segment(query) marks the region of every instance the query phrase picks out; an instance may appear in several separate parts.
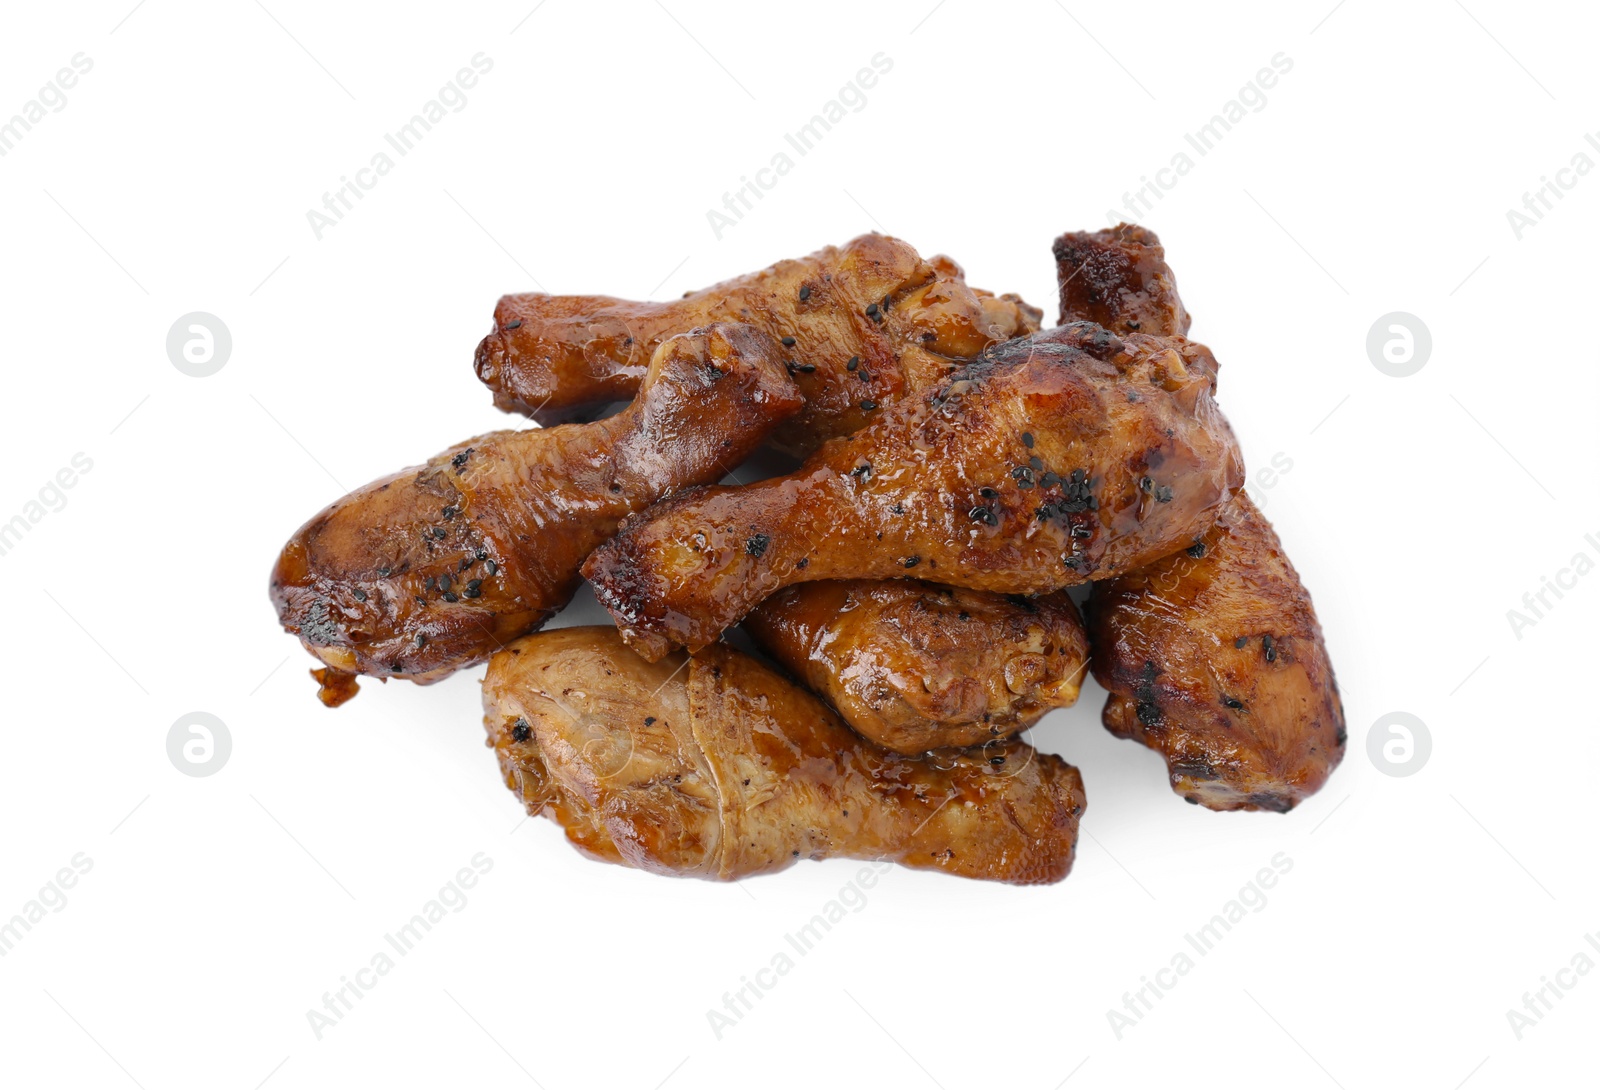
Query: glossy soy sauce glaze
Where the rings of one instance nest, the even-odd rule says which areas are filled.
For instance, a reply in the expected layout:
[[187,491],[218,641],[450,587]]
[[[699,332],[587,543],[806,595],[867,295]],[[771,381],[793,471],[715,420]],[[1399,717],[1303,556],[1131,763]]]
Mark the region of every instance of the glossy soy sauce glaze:
[[319,675],[324,703],[339,704],[354,694],[354,685],[338,675],[365,674],[427,683],[484,659],[507,642],[538,627],[571,600],[584,556],[612,534],[622,518],[679,487],[718,480],[801,405],[774,340],[749,326],[725,325],[674,337],[659,346],[640,395],[628,409],[602,422],[487,434],[450,448],[427,463],[381,479],[334,503],[303,526],[284,547],[269,586],[281,623],[333,672]]
[[[1321,787],[1343,756],[1346,730],[1337,686],[1311,600],[1269,523],[1242,491],[1223,508],[1215,525],[1174,554],[1144,568],[1095,585],[1088,606],[1093,637],[1093,673],[1109,694],[1102,716],[1105,726],[1119,736],[1137,740],[1164,755],[1173,789],[1188,801],[1214,809],[1287,811]],[[1063,322],[1090,319],[1112,327],[1168,335],[1186,333],[1191,323],[1155,233],[1125,224],[1109,231],[1064,234],[1055,243]],[[1191,361],[1216,375],[1216,361],[1207,353]]]
[[1196,367],[1189,342],[1135,335],[1122,340],[1087,322],[1008,342],[988,350],[927,397],[902,400],[862,431],[827,444],[793,473],[746,486],[687,490],[632,518],[585,563],[584,573],[633,646],[652,659],[677,646],[701,648],[784,586],[820,579],[883,579],[904,576],[906,556],[919,556],[925,578],[954,586],[1018,594],[1045,593],[1129,570],[1176,550],[1206,530],[1243,477],[1233,433],[1211,399],[1209,371]]
[[493,391],[498,407],[554,423],[634,395],[652,351],[663,338],[716,320],[753,324],[780,341],[784,362],[806,400],[805,409],[775,434],[772,442],[791,453],[806,455],[827,438],[851,433],[872,418],[867,405],[883,406],[945,379],[954,368],[992,344],[1039,329],[1041,312],[1011,295],[998,297],[967,285],[960,267],[942,255],[925,261],[904,241],[870,233],[848,243],[693,292],[671,302],[635,302],[604,296],[507,295],[498,302],[494,329],[479,345],[474,362],[479,377]]
[[1342,704],[1311,600],[1271,527],[1242,492],[1230,502],[1214,527],[1187,549],[1095,589],[1089,605],[1094,675],[1109,694],[1102,721],[1115,734],[1141,742],[1165,756],[1173,789],[1189,801],[1212,809],[1288,811],[1320,788],[1345,754],[1346,732]]
[[484,686],[485,725],[506,781],[531,814],[544,814],[562,825],[572,843],[596,858],[665,874],[728,880],[781,870],[803,859],[881,859],[965,877],[1024,884],[1060,881],[1070,870],[1085,796],[1076,768],[1013,739],[966,751],[908,758],[855,736],[817,697],[724,644],[686,659],[681,652],[652,665],[631,652],[612,628],[566,628],[526,637],[493,657]]
[[1167,336],[1186,336],[1192,322],[1178,295],[1175,279],[1156,233],[1145,228],[1127,223],[1096,232],[1066,232],[1055,240],[1052,249],[1057,265],[1061,325],[1088,320],[1118,333],[1143,333]]
[[[815,581],[789,587],[768,599],[742,621],[744,630],[784,668],[827,700],[860,735],[897,752],[916,754],[932,749],[978,745],[1025,730],[1049,710],[1074,704],[1087,666],[1089,644],[1077,608],[1063,591],[1030,599],[906,580]],[[909,556],[908,568],[920,567],[920,557]]]

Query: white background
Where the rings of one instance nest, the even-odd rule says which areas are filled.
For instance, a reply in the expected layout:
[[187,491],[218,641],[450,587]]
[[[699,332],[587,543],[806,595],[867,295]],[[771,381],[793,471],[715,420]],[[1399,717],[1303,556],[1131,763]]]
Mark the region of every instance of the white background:
[[[82,51],[94,67],[0,162],[4,378],[0,522],[18,513],[80,451],[94,466],[1,562],[9,687],[0,775],[0,920],[21,909],[79,852],[93,868],[0,962],[0,1078],[12,1085],[622,1087],[1247,1085],[1460,1087],[1592,1084],[1600,973],[1586,976],[1519,1040],[1506,1017],[1600,932],[1593,826],[1595,606],[1600,576],[1586,575],[1518,638],[1506,613],[1600,542],[1593,469],[1597,354],[1589,331],[1600,176],[1587,175],[1519,241],[1505,216],[1596,131],[1595,16],[1583,6],[1485,0],[1207,5],[1044,0],[781,4],[502,2],[454,12],[420,2],[344,9],[297,0],[119,3],[9,6],[0,40],[0,119]],[[1172,795],[1159,757],[1102,731],[1097,687],[1032,735],[1082,768],[1090,798],[1075,872],[1057,887],[1019,889],[896,870],[719,1039],[707,1018],[862,868],[833,861],[727,887],[647,876],[582,860],[547,821],[524,821],[481,739],[476,670],[431,688],[373,684],[338,712],[316,704],[305,654],[276,626],[265,583],[280,542],[329,499],[474,433],[507,424],[471,375],[471,355],[501,292],[536,289],[662,298],[878,227],[964,263],[973,282],[1056,310],[1051,238],[1064,229],[1096,226],[1279,52],[1294,68],[1143,220],[1161,232],[1200,338],[1224,361],[1221,398],[1255,466],[1281,453],[1293,468],[1257,493],[1316,598],[1350,718],[1350,753],[1325,790],[1291,814],[1211,814]],[[453,913],[319,1041],[305,1016],[480,851],[494,866]],[[305,216],[480,51],[494,64],[467,98],[319,241]],[[1269,897],[1119,1040],[1107,1016],[1280,851],[1294,864]],[[706,215],[880,52],[892,71],[720,241]],[[1414,313],[1432,330],[1432,357],[1413,378],[1386,377],[1367,358],[1367,330],[1390,311]],[[225,320],[234,350],[218,375],[190,379],[167,361],[167,328],[191,310]],[[192,710],[222,718],[234,748],[215,776],[182,776],[166,756],[168,728]],[[1398,710],[1427,723],[1433,755],[1415,776],[1385,776],[1366,753],[1371,725]]]

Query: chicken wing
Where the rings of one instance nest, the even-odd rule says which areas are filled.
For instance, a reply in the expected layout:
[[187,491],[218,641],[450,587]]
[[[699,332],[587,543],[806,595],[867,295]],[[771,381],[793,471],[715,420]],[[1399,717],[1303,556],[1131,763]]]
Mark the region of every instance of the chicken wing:
[[667,340],[658,347],[637,399],[626,411],[598,423],[491,433],[453,447],[426,463],[376,481],[326,508],[292,536],[275,566],[270,589],[280,620],[328,669],[316,672],[325,704],[335,705],[354,694],[353,673],[429,682],[484,659],[506,642],[538,627],[572,598],[583,557],[613,533],[622,518],[681,486],[715,481],[750,453],[778,423],[800,409],[800,397],[786,374],[777,342],[749,325],[715,325]]
[[859,734],[898,753],[917,754],[934,748],[972,746],[1027,729],[1047,711],[1075,703],[1088,659],[1088,642],[1077,608],[1064,592],[1029,598],[940,586],[915,580],[812,582],[789,587],[763,602],[742,624],[758,645],[794,676],[826,699]]
[[785,361],[807,402],[806,408],[772,438],[775,444],[796,454],[808,454],[825,439],[855,431],[871,417],[866,404],[884,405],[944,380],[955,367],[989,345],[1039,329],[1041,312],[1010,295],[998,297],[967,287],[961,268],[946,257],[923,260],[911,246],[897,239],[870,234],[797,260],[786,260],[757,273],[721,283],[670,302],[632,302],[604,296],[507,295],[497,303],[494,330],[478,345],[475,368],[501,408],[552,422],[634,394],[655,345],[666,336],[713,321],[750,322],[783,341]]
[[903,400],[862,431],[824,446],[794,473],[743,487],[688,490],[625,522],[620,533],[588,559],[583,571],[631,644],[653,661],[677,645],[699,650],[783,586],[812,580],[903,577],[912,566],[949,585],[1014,593],[1042,593],[1135,568],[1182,547],[1204,532],[1243,477],[1236,441],[1210,396],[1210,377],[1184,358],[1189,343],[1133,335],[1126,342],[1087,322],[995,346],[927,398]]
[[[1173,789],[1189,801],[1214,809],[1287,810],[1321,787],[1343,756],[1346,731],[1337,687],[1311,600],[1267,519],[1241,491],[1224,509],[1216,525],[1182,551],[1147,567],[1095,585],[1088,604],[1093,639],[1092,670],[1109,695],[1101,719],[1112,733],[1141,742],[1165,756]],[[1091,319],[1109,326],[1166,334],[1187,332],[1190,321],[1155,233],[1124,224],[1111,231],[1065,234],[1055,242],[1063,322]]]
[[530,812],[557,820],[577,848],[598,859],[660,873],[726,881],[781,870],[804,858],[888,859],[906,866],[1017,884],[1057,882],[1070,870],[1084,797],[1078,770],[1015,739],[926,759],[899,756],[854,736],[816,697],[726,645],[715,645],[686,660],[681,652],[653,665],[640,659],[611,628],[565,628],[523,638],[492,658],[484,685],[485,725],[505,780]]

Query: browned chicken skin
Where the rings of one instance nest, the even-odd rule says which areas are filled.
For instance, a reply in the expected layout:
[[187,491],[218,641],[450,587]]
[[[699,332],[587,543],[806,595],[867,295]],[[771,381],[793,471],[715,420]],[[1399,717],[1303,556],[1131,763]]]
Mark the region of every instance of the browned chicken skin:
[[802,859],[882,859],[961,876],[1024,884],[1058,882],[1070,869],[1085,795],[1076,769],[1013,738],[971,751],[910,759],[857,738],[816,697],[726,645],[714,645],[686,661],[681,652],[652,665],[633,654],[611,628],[566,628],[524,638],[492,658],[484,685],[485,725],[505,779],[531,815],[542,813],[560,823],[575,846],[599,859],[660,873],[726,881],[781,870]]
[[329,669],[317,672],[325,703],[338,704],[356,691],[347,675],[362,673],[428,683],[485,658],[504,643],[538,627],[572,598],[584,556],[613,533],[622,518],[682,486],[718,480],[801,406],[773,339],[749,326],[716,325],[662,342],[636,401],[627,410],[597,423],[486,434],[447,450],[427,463],[374,482],[328,507],[300,529],[286,545],[272,575],[271,593],[281,621]]
[[[1089,602],[1094,675],[1109,694],[1102,720],[1113,733],[1139,741],[1164,755],[1175,792],[1214,810],[1288,810],[1321,787],[1343,756],[1346,730],[1338,690],[1311,601],[1269,523],[1242,491],[1224,508],[1216,525],[1184,551],[1094,587]],[[1155,233],[1126,225],[1110,231],[1063,235],[1056,242],[1063,322],[1094,319],[1112,328],[1136,328],[1163,334],[1187,332],[1190,321]]]
[[863,403],[884,405],[943,380],[956,366],[992,344],[1039,329],[1040,312],[1010,295],[998,297],[967,287],[961,268],[946,257],[923,260],[912,247],[897,239],[872,234],[665,302],[632,302],[604,296],[507,295],[497,303],[494,329],[477,348],[475,369],[501,408],[554,422],[634,394],[654,347],[665,337],[715,320],[752,323],[783,342],[785,360],[808,405],[773,437],[777,446],[807,455],[826,438],[853,432],[871,417]]
[[783,667],[826,699],[859,734],[887,748],[910,755],[937,748],[973,746],[1027,729],[1049,710],[1075,703],[1088,659],[1088,643],[1077,608],[1063,591],[1031,599],[935,585],[914,580],[807,582],[779,591],[743,620],[743,628]]
[[1243,477],[1233,433],[1211,400],[1209,374],[1200,368],[1189,343],[1135,335],[1124,341],[1086,322],[996,346],[929,397],[901,401],[864,430],[826,445],[794,473],[745,487],[687,490],[632,519],[585,563],[584,573],[632,646],[654,661],[676,645],[698,650],[783,586],[812,580],[903,577],[911,568],[945,584],[1010,593],[1043,593],[1138,567],[1184,546],[1206,530]]
[[[826,438],[853,430],[870,418],[861,401],[884,405],[904,395],[919,394],[947,380],[955,358],[969,357],[994,342],[1037,330],[1040,314],[1018,300],[968,288],[960,265],[941,255],[923,262],[907,244],[877,235],[869,236],[662,304],[631,303],[606,297],[507,296],[496,311],[497,330],[479,346],[479,373],[496,391],[500,407],[526,411],[534,395],[563,412],[625,392],[636,379],[628,362],[663,332],[711,314],[737,314],[795,342],[785,350],[796,378],[812,405],[788,430],[786,446],[807,452]],[[1075,701],[1081,656],[1067,661],[1067,637],[1040,640],[1069,625],[1082,632],[1075,608],[1046,605],[1034,614],[1007,597],[966,590],[902,589],[894,582],[871,594],[865,581],[852,599],[851,623],[861,661],[847,661],[838,638],[828,639],[834,653],[817,658],[804,676],[868,737],[909,752],[979,741],[1024,729],[1047,709]],[[955,629],[941,634],[935,620],[960,615],[965,648],[1019,643],[1009,675],[993,669],[983,677],[972,653],[959,677],[949,672],[959,644]],[[923,695],[869,713],[866,676],[874,676],[873,693],[908,682]],[[952,602],[957,593],[965,606],[908,615],[899,607]],[[860,700],[845,699],[845,685],[824,682],[828,671],[849,675]],[[1052,662],[1038,657],[1044,645],[1063,652]],[[816,593],[799,593],[787,602],[818,601]]]
[[1117,333],[1141,332],[1163,336],[1186,336],[1192,322],[1178,295],[1174,278],[1157,235],[1148,229],[1124,223],[1115,228],[1092,232],[1067,232],[1054,241],[1060,299],[1060,324],[1089,320]]
[[1188,550],[1096,587],[1088,605],[1095,677],[1110,694],[1102,718],[1112,733],[1139,741],[1165,755],[1174,790],[1188,800],[1215,810],[1288,810],[1319,789],[1342,758],[1346,740],[1342,705],[1311,601],[1268,522],[1243,492],[1236,494],[1214,527]]

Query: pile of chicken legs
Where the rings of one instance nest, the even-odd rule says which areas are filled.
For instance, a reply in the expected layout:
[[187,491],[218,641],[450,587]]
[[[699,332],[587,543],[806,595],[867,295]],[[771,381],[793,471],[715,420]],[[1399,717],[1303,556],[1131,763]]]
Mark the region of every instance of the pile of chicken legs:
[[[801,858],[869,858],[1011,883],[1056,882],[1070,871],[1085,796],[1078,769],[1016,737],[1051,710],[1074,703],[1086,668],[1107,691],[1104,726],[1163,755],[1176,793],[1208,809],[1286,811],[1320,788],[1342,757],[1347,737],[1337,688],[1310,599],[1268,522],[1247,497],[1239,445],[1215,401],[1218,365],[1210,349],[1185,338],[1191,323],[1155,234],[1125,225],[1056,239],[1061,324],[1042,331],[1037,307],[970,287],[957,263],[876,233],[663,303],[529,293],[502,297],[474,364],[498,405],[544,426],[486,433],[356,491],[317,514],[283,548],[269,586],[281,622],[317,658],[321,700],[333,707],[355,695],[357,674],[427,683],[487,660],[483,720],[507,785],[593,857],[662,873],[726,880],[782,869]],[[587,579],[616,626],[540,630]],[[800,460],[793,472],[749,483],[718,486],[763,444]],[[747,654],[723,639],[737,625],[765,656]],[[1068,592],[1088,585],[1084,615]]]

